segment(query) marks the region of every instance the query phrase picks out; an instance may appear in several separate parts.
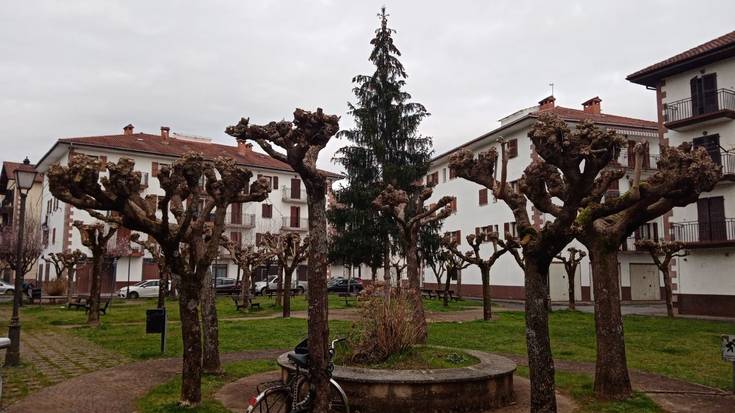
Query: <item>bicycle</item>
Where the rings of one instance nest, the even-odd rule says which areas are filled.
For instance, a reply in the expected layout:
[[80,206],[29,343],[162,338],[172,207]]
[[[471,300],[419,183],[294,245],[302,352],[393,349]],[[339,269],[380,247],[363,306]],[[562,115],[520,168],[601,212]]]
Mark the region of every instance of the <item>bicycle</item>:
[[[288,353],[288,359],[295,367],[295,372],[289,375],[286,383],[280,381],[265,383],[258,386],[257,390],[259,394],[250,399],[247,413],[306,413],[311,411],[311,405],[315,395],[314,386],[310,384],[308,375],[309,361],[307,346],[307,340],[303,340],[293,351]],[[332,377],[334,366],[333,360],[335,353],[335,344],[346,339],[340,338],[332,341],[329,347],[329,357],[327,371],[330,381],[330,394],[329,413],[349,413],[350,411],[347,397],[343,389]]]

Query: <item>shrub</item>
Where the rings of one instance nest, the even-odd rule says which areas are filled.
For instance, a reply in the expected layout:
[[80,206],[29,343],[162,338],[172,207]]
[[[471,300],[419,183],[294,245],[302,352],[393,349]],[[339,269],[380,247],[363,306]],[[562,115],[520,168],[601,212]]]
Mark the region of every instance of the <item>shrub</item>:
[[45,285],[46,294],[53,296],[62,296],[66,294],[66,286],[67,282],[65,277],[58,277],[53,280],[47,281]]
[[405,294],[401,294],[400,290],[392,289],[389,297],[386,298],[383,286],[379,282],[367,287],[363,292],[360,301],[360,318],[353,326],[348,342],[349,348],[347,357],[352,363],[361,364],[369,364],[382,362],[392,355],[408,349],[416,343],[418,338],[418,328],[412,321],[412,306]]

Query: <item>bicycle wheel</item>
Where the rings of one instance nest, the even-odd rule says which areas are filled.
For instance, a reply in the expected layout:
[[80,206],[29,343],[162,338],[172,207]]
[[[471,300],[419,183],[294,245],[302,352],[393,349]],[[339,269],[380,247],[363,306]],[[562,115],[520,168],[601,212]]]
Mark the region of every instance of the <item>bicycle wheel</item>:
[[292,399],[290,391],[285,387],[276,387],[265,390],[257,396],[250,400],[250,405],[246,412],[249,413],[288,413],[291,411]]
[[[329,413],[348,413],[350,412],[347,398],[340,386],[332,379],[330,379]],[[309,393],[309,381],[304,376],[297,387],[297,391],[296,400],[300,403],[310,405],[309,401],[304,402],[306,398],[310,398]]]

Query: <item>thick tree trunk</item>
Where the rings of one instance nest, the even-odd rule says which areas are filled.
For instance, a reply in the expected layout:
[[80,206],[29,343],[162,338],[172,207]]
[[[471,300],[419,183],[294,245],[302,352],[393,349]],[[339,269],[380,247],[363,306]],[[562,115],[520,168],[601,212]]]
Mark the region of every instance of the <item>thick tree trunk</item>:
[[676,315],[674,314],[673,301],[673,295],[672,282],[668,265],[666,265],[662,271],[663,273],[664,284],[666,305],[667,309],[667,313],[668,317],[672,318]]
[[488,321],[492,319],[491,299],[490,276],[490,267],[484,266],[480,266],[481,274],[483,302],[483,320]]
[[291,299],[290,301],[291,293],[290,295],[292,285],[293,271],[288,269],[284,269],[284,285],[285,287],[283,293],[283,318],[288,318],[291,314]]
[[568,310],[576,310],[575,293],[575,279],[576,267],[573,267],[571,271],[567,273],[568,279]]
[[240,298],[241,302],[245,309],[249,309],[250,301],[250,288],[251,270],[249,265],[247,265],[242,268],[241,294]]
[[100,319],[99,315],[101,291],[101,278],[104,262],[104,256],[102,252],[93,255],[93,262],[91,278],[90,294],[88,303],[89,305],[87,323],[91,325],[99,325]]
[[73,271],[71,270],[66,270],[68,271],[67,278],[67,303],[71,303],[72,299],[73,291],[72,293],[73,285]]
[[555,385],[555,370],[550,342],[548,321],[547,302],[547,291],[549,264],[551,260],[535,259],[533,254],[524,254],[526,258],[525,279],[525,291],[526,295],[525,306],[526,335],[528,360],[531,388],[531,412],[556,412]]
[[452,271],[447,271],[444,289],[443,300],[443,305],[444,307],[448,307],[449,302],[449,298],[448,293],[450,288],[452,275],[456,270],[450,270]]
[[414,235],[409,243],[406,256],[407,264],[407,274],[409,287],[408,290],[408,296],[413,305],[413,320],[417,329],[417,344],[425,344],[427,337],[427,324],[421,294],[420,284],[419,265],[417,257],[417,241]]
[[315,182],[306,181],[309,221],[310,245],[308,259],[309,264],[307,273],[309,289],[308,300],[308,347],[310,363],[310,384],[314,386],[315,397],[312,409],[313,413],[328,413],[329,395],[329,380],[327,369],[329,356],[328,351],[329,335],[326,276],[327,272],[327,260],[326,203],[325,184],[322,179]]
[[375,281],[376,283],[377,275],[377,267],[375,266],[371,266],[371,278],[374,286]]
[[180,291],[179,304],[182,334],[183,350],[181,400],[182,404],[191,406],[196,405],[201,401],[202,346],[201,327],[199,313],[199,297],[201,290],[201,285],[193,281],[195,274],[187,274],[179,284]]
[[462,278],[461,271],[458,271],[457,276],[457,281],[456,286],[457,284],[457,289],[456,294],[455,294],[457,298],[461,298],[462,296],[462,291],[461,293],[462,287]]
[[204,373],[213,374],[220,374],[222,370],[219,352],[218,321],[216,306],[216,297],[211,270],[207,270],[204,277],[202,288],[201,298],[203,337],[204,349],[202,361],[202,368]]
[[282,306],[283,306],[283,293],[284,289],[283,280],[285,268],[285,266],[280,266],[277,281],[276,301],[277,305]]
[[157,301],[157,308],[161,309],[165,307],[165,298],[167,294],[169,283],[170,276],[164,271],[159,271],[159,291]]
[[620,400],[630,397],[632,391],[627,366],[622,317],[620,307],[620,292],[617,253],[616,249],[607,248],[606,245],[619,245],[619,243],[610,243],[604,244],[603,240],[598,244],[588,245],[592,267],[593,286],[594,291],[596,339],[597,350],[594,392],[598,398]]

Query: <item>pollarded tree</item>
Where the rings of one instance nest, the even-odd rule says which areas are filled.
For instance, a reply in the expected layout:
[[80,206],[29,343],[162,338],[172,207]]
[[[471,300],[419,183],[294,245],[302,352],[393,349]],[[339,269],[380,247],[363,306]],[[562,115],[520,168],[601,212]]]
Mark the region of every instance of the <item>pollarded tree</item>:
[[620,167],[607,169],[600,175],[591,191],[586,192],[574,228],[575,237],[585,245],[590,254],[594,296],[597,355],[594,391],[597,397],[608,399],[623,399],[629,397],[632,392],[627,366],[619,292],[619,270],[617,256],[620,245],[640,226],[666,213],[675,207],[681,207],[697,201],[700,193],[711,190],[721,177],[720,166],[716,165],[703,148],[693,149],[689,142],[676,147],[661,147],[661,154],[655,174],[645,180],[640,179],[647,148],[639,143],[634,147],[635,165],[629,191],[616,198],[603,198],[611,182],[618,181],[626,172]]
[[229,240],[223,246],[228,249],[232,258],[242,272],[241,282],[240,300],[245,309],[249,308],[251,298],[250,294],[252,274],[254,269],[266,263],[273,255],[268,251],[262,248],[258,249],[251,245],[245,246],[239,245]]
[[[444,287],[443,304],[447,308],[449,304],[449,293],[452,279],[455,279],[459,284],[460,275],[461,271],[471,265],[469,261],[451,251],[447,248],[443,253],[445,257],[443,261],[446,271],[446,277]],[[459,291],[460,287],[458,283],[457,287]],[[447,240],[446,244],[452,243]]]
[[[270,156],[289,165],[301,176],[306,188],[307,196],[310,245],[308,259],[308,282],[309,286],[308,305],[308,348],[310,360],[310,377],[316,393],[313,409],[317,413],[326,413],[328,409],[329,379],[327,372],[329,331],[328,326],[327,290],[326,282],[328,250],[326,222],[326,195],[328,182],[325,173],[319,170],[316,165],[319,154],[339,129],[339,117],[335,115],[327,115],[319,108],[315,113],[297,109],[294,113],[294,121],[271,122],[265,126],[249,125],[248,119],[243,119],[235,126],[229,126],[225,132],[241,141],[253,140]],[[273,148],[273,144],[285,150],[286,154],[277,151]]]
[[157,302],[157,308],[161,309],[165,307],[165,298],[169,288],[173,290],[174,288],[171,282],[171,272],[161,251],[160,247],[156,241],[150,237],[145,240],[140,240],[139,233],[135,233],[130,236],[130,241],[140,246],[151,255],[152,259],[156,260],[159,276],[159,290]]
[[67,252],[49,253],[47,257],[42,258],[47,262],[51,262],[55,269],[57,277],[60,277],[65,274],[67,281],[67,301],[71,303],[71,298],[74,292],[74,280],[76,268],[80,265],[84,263],[87,257],[81,250],[77,249],[73,251]]
[[0,261],[4,262],[4,267],[9,269],[23,277],[28,273],[41,255],[43,248],[42,237],[38,220],[31,217],[25,219],[24,228],[24,236],[22,241],[21,256],[21,268],[17,268],[17,258],[18,232],[17,226],[10,225],[6,226],[0,230]]
[[[491,320],[492,316],[491,303],[490,278],[490,271],[492,267],[499,258],[507,252],[518,253],[514,250],[520,246],[510,237],[510,234],[506,234],[507,241],[499,239],[498,232],[481,232],[478,234],[470,234],[465,237],[472,250],[465,253],[460,252],[457,245],[457,242],[453,242],[447,237],[445,241],[446,248],[456,256],[471,265],[475,265],[480,269],[483,293],[483,320]],[[491,255],[483,259],[481,255],[481,249],[482,243],[492,243],[492,251]]]
[[420,228],[445,218],[451,213],[450,205],[452,198],[448,196],[443,197],[434,204],[428,208],[424,206],[425,201],[431,197],[433,190],[428,187],[408,193],[402,190],[397,190],[389,185],[373,202],[374,206],[393,218],[397,224],[399,236],[405,256],[410,299],[414,307],[414,315],[413,320],[418,328],[417,337],[420,343],[425,343],[427,335],[427,328],[420,288],[420,279],[418,255],[418,237]]
[[587,254],[583,251],[574,247],[567,248],[568,253],[568,257],[560,253],[555,257],[560,263],[564,265],[568,280],[568,306],[569,310],[576,310],[575,295],[575,275],[579,264]]
[[[581,124],[572,133],[564,121],[551,114],[542,114],[528,135],[538,156],[525,170],[519,182],[519,191],[515,191],[507,180],[507,156],[505,144],[501,142],[500,179],[495,176],[498,154],[494,147],[476,157],[469,151],[462,150],[452,155],[450,165],[459,176],[479,184],[491,190],[496,198],[502,200],[513,212],[523,256],[526,300],[525,304],[526,334],[531,386],[531,411],[536,412],[556,412],[554,368],[549,336],[547,301],[549,267],[553,259],[573,238],[572,227],[579,211],[587,198],[599,184],[598,175],[619,153],[623,140],[612,133],[603,133],[587,122]],[[534,226],[529,216],[529,200],[538,211],[550,219],[540,227]]]
[[648,251],[657,267],[662,272],[664,281],[665,297],[668,317],[674,317],[673,300],[673,292],[671,276],[671,262],[673,258],[684,257],[688,255],[683,242],[679,241],[670,241],[645,239],[636,241],[635,244],[636,248]]
[[[199,154],[186,154],[172,165],[162,167],[157,176],[164,195],[142,195],[141,173],[136,171],[133,160],[122,158],[116,163],[110,162],[104,165],[97,159],[82,155],[73,156],[68,166],[53,165],[48,170],[49,188],[55,197],[78,208],[87,210],[99,219],[147,234],[158,243],[170,269],[180,280],[179,287],[180,297],[179,301],[183,346],[181,404],[196,405],[201,401],[202,345],[202,334],[200,314],[200,295],[204,278],[217,254],[221,242],[227,206],[232,203],[259,202],[267,197],[269,185],[264,178],[250,184],[252,172],[237,165],[231,159],[219,158],[207,163]],[[99,177],[105,166],[110,176]],[[102,214],[94,211],[113,211],[113,214]],[[218,359],[218,349],[209,352]],[[208,220],[213,213],[214,220]]]
[[91,251],[92,259],[90,294],[88,302],[88,315],[87,324],[99,325],[99,316],[101,289],[101,279],[104,265],[104,261],[108,252],[108,242],[117,231],[117,225],[114,224],[107,227],[101,222],[90,224],[86,224],[81,221],[74,221],[73,225],[80,233],[82,244]]
[[290,317],[291,306],[290,293],[292,286],[293,275],[299,264],[305,261],[309,248],[309,236],[302,238],[298,233],[290,232],[289,233],[277,234],[266,233],[263,239],[265,249],[273,256],[277,259],[282,270],[283,279],[279,277],[278,288],[278,296],[283,308],[283,318]]

